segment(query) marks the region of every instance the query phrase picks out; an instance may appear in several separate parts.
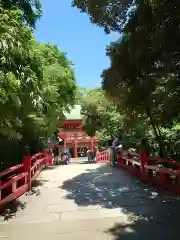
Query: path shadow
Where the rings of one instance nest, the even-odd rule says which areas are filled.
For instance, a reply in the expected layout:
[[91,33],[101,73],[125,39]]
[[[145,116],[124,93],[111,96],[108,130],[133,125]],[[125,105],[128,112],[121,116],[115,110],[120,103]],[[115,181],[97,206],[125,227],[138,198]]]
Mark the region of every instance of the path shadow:
[[48,167],[43,169],[43,171],[53,170],[59,166],[60,165],[52,165],[48,166]]
[[26,207],[26,202],[21,202],[21,201],[17,199],[13,201],[6,205],[1,214],[0,213],[1,218],[2,216],[4,221],[8,221],[16,216],[16,213],[21,210],[24,210]]
[[126,217],[126,221],[122,224],[118,222],[110,229],[108,229],[106,233],[110,234],[113,240],[140,240],[157,239],[162,236],[166,240],[172,240],[180,239],[180,229],[178,225],[180,217],[180,198],[173,195],[164,190],[160,190],[150,186],[143,184],[135,178],[127,175],[123,171],[112,168],[109,166],[103,165],[96,169],[88,169],[83,173],[71,179],[64,182],[62,188],[69,192],[64,198],[72,199],[80,206],[95,205],[99,205],[103,208],[107,208],[111,209],[116,208],[119,212],[119,216]]
[[25,193],[17,199],[14,200],[5,206],[2,210],[0,214],[0,218],[4,219],[2,220],[4,221],[8,221],[16,217],[17,213],[18,213],[25,210],[27,206],[29,198],[28,200],[28,198],[33,195],[37,196],[41,194],[40,188],[47,182],[49,181],[45,180],[43,180],[37,179],[33,181],[32,184],[31,190]]
[[43,187],[46,182],[47,184],[48,180],[41,179],[37,179],[33,181],[32,184],[31,189],[26,193],[25,194],[26,196],[31,195],[35,195],[37,196],[41,194],[41,187]]
[[78,164],[87,164],[88,162],[88,158],[87,157],[83,157],[81,158],[71,159],[70,162],[71,165]]
[[86,161],[78,163],[81,164],[94,164],[96,162],[90,161],[92,162]]

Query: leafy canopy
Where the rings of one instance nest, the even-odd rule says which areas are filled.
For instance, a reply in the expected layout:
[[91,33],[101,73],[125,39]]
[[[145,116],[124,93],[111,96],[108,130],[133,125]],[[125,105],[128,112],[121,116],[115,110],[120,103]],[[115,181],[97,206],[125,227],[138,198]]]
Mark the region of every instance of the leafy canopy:
[[[69,109],[74,104],[77,90],[72,63],[67,58],[65,53],[60,51],[56,45],[44,44],[38,43],[34,38],[32,32],[22,19],[24,13],[18,10],[8,10],[4,9],[0,14],[0,19],[1,23],[0,30],[0,115],[0,152],[4,166],[7,164],[15,164],[15,157],[17,161],[21,160],[22,154],[21,150],[23,145],[28,144],[32,154],[38,151],[43,147],[42,143],[47,137],[52,135],[57,128],[59,120],[64,117],[63,112]],[[14,162],[5,161],[10,159]],[[17,154],[13,154],[15,151]]]
[[0,12],[3,13],[4,9],[9,10],[20,10],[22,13],[21,18],[22,16],[22,20],[30,26],[34,28],[37,20],[42,14],[42,9],[41,5],[40,0],[1,0],[0,5]]
[[96,89],[88,90],[86,94],[84,97],[82,105],[82,114],[84,118],[84,126],[85,130],[89,135],[94,136],[95,134],[99,135],[100,139],[104,140],[105,141],[119,135],[122,127],[121,124],[121,117],[116,110],[116,108],[113,103],[106,98],[103,90],[99,88]]
[[82,11],[87,12],[92,22],[104,28],[107,33],[111,31],[117,31],[122,34],[120,39],[107,48],[107,56],[110,58],[111,64],[109,68],[103,71],[102,78],[102,88],[115,103],[119,110],[128,120],[133,119],[136,123],[135,119],[149,123],[149,133],[153,128],[153,134],[160,143],[162,138],[166,135],[167,129],[174,132],[173,127],[179,122],[180,102],[179,74],[180,62],[180,52],[179,43],[180,37],[179,33],[176,29],[180,24],[179,14],[180,2],[177,0],[167,1],[169,0],[154,0],[150,1],[138,0],[133,1],[125,0],[108,0],[97,1],[91,0],[74,0],[72,5],[77,7]]

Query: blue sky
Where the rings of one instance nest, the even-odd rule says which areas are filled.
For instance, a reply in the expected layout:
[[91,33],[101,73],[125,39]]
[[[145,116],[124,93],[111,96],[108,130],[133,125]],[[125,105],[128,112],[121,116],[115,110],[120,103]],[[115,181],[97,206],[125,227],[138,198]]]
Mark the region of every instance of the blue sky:
[[106,35],[102,29],[90,23],[90,21],[87,15],[82,13],[77,9],[71,7],[71,0],[41,0],[43,7],[43,15],[41,19],[37,24],[35,34],[37,40],[43,43],[48,43],[57,44],[61,50],[66,51],[68,58],[72,61],[75,66],[75,72],[77,81],[80,85],[88,88],[92,88],[100,85],[101,81],[100,77],[102,70],[109,66],[109,59],[106,57],[105,52],[106,45],[118,38],[117,34]]

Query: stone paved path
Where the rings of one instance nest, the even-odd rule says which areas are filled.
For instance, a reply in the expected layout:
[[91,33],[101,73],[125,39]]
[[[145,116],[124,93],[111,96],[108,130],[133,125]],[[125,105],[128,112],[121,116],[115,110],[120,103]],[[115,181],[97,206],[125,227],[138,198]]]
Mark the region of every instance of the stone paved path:
[[180,240],[180,203],[178,198],[171,195],[166,192],[160,191],[142,184],[136,179],[129,176],[123,171],[117,170],[105,165],[91,164],[84,164],[82,162],[78,164],[73,164],[66,166],[56,166],[42,172],[38,179],[35,183],[31,192],[21,197],[7,208],[3,216],[0,217],[0,240],[10,239],[15,240],[87,240],[91,239],[102,240],[146,240],[150,239],[155,240],[161,238],[164,240]]

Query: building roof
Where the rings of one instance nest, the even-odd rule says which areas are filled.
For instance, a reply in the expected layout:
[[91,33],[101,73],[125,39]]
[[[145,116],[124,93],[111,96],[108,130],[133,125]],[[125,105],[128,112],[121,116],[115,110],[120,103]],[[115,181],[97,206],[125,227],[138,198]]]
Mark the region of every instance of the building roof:
[[81,110],[81,105],[75,105],[74,108],[71,109],[69,113],[64,113],[66,120],[81,120],[82,119]]
[[78,142],[84,142],[82,141],[89,142],[92,140],[93,140],[97,141],[98,139],[99,138],[95,136],[93,137],[88,136],[86,133],[82,132],[70,131],[72,132],[65,132],[61,131],[59,134],[59,137],[62,139],[66,139],[66,142],[74,142],[75,138]]

